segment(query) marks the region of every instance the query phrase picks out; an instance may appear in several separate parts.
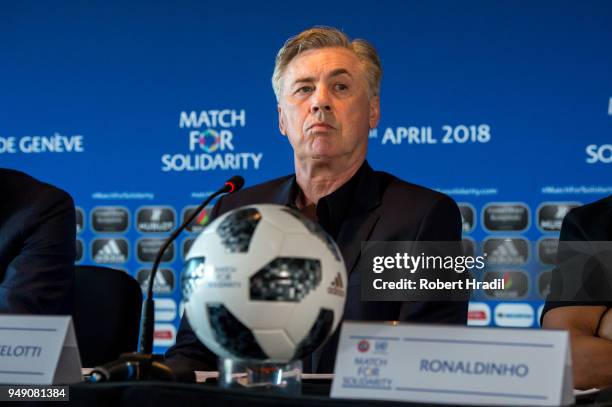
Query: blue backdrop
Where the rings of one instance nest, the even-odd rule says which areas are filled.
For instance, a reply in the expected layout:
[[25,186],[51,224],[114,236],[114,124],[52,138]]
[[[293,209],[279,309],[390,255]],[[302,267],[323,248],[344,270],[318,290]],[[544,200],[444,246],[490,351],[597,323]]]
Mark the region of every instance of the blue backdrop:
[[[78,235],[84,264],[105,263],[143,278],[159,239],[182,218],[183,213],[236,172],[244,176],[249,185],[292,172],[292,154],[286,139],[278,132],[275,101],[270,82],[275,54],[288,37],[315,24],[341,27],[349,36],[368,39],[378,48],[384,67],[380,126],[371,135],[368,159],[374,168],[391,172],[406,180],[446,192],[465,206],[465,236],[476,241],[501,237],[522,238],[536,242],[525,260],[509,268],[506,278],[521,287],[514,298],[498,298],[494,294],[476,293],[470,319],[474,325],[535,326],[547,279],[538,272],[519,275],[533,263],[541,271],[547,245],[554,243],[563,214],[574,204],[590,202],[612,193],[612,4],[606,1],[438,1],[424,2],[364,2],[346,1],[290,5],[286,2],[232,2],[187,1],[109,2],[73,1],[56,2],[4,1],[0,3],[0,166],[19,169],[71,192],[84,218]],[[183,234],[163,268],[168,270],[159,281],[156,350],[160,351],[173,342],[180,301],[179,274],[182,266],[183,244],[195,235]]]

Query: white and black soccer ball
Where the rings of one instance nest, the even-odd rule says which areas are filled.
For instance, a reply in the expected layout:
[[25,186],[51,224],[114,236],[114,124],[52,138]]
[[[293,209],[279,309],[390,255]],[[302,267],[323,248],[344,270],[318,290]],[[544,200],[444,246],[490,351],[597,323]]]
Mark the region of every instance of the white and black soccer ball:
[[254,360],[272,362],[284,362],[305,357],[321,345],[336,329],[342,317],[346,294],[346,270],[339,248],[320,226],[306,218],[299,212],[283,206],[265,204],[242,207],[227,213],[210,223],[194,242],[187,256],[187,261],[181,279],[186,316],[195,334],[209,349],[221,357],[243,360]]

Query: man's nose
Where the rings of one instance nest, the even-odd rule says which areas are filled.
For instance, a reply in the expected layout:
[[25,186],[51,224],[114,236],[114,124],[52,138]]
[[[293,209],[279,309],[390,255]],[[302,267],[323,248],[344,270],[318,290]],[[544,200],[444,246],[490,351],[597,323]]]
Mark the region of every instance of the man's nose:
[[320,110],[327,112],[331,112],[331,102],[328,91],[324,86],[319,86],[315,91],[312,98],[311,113],[316,113]]

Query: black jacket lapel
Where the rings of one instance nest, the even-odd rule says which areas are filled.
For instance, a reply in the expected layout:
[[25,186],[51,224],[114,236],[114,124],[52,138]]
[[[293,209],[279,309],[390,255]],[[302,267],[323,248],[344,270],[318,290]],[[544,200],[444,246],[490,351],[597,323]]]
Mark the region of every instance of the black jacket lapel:
[[341,228],[337,241],[343,255],[348,275],[352,272],[359,258],[361,249],[361,243],[368,240],[380,216],[376,209],[380,204],[384,187],[379,176],[374,172],[367,162],[364,162],[364,173],[355,191],[355,202]]
[[271,196],[271,203],[275,203],[281,205],[290,206],[295,207],[296,191],[296,187],[297,188],[295,176],[291,176],[284,180],[278,189],[278,192]]
[[344,222],[337,242],[342,252],[345,263],[347,274],[350,274],[355,266],[360,255],[362,241],[367,241],[380,216],[381,215],[373,210],[348,219]]

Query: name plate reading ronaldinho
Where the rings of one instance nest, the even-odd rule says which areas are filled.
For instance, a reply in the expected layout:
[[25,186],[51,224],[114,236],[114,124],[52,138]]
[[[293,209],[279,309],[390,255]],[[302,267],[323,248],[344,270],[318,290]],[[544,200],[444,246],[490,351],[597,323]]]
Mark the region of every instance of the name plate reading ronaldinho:
[[551,406],[568,405],[574,402],[568,334],[564,331],[475,328],[389,323],[344,322],[341,332],[331,393],[333,398],[397,400],[433,403],[485,405],[534,405]]
[[82,381],[80,358],[71,316],[38,316],[16,315],[0,315],[0,383],[9,384],[67,384]]

